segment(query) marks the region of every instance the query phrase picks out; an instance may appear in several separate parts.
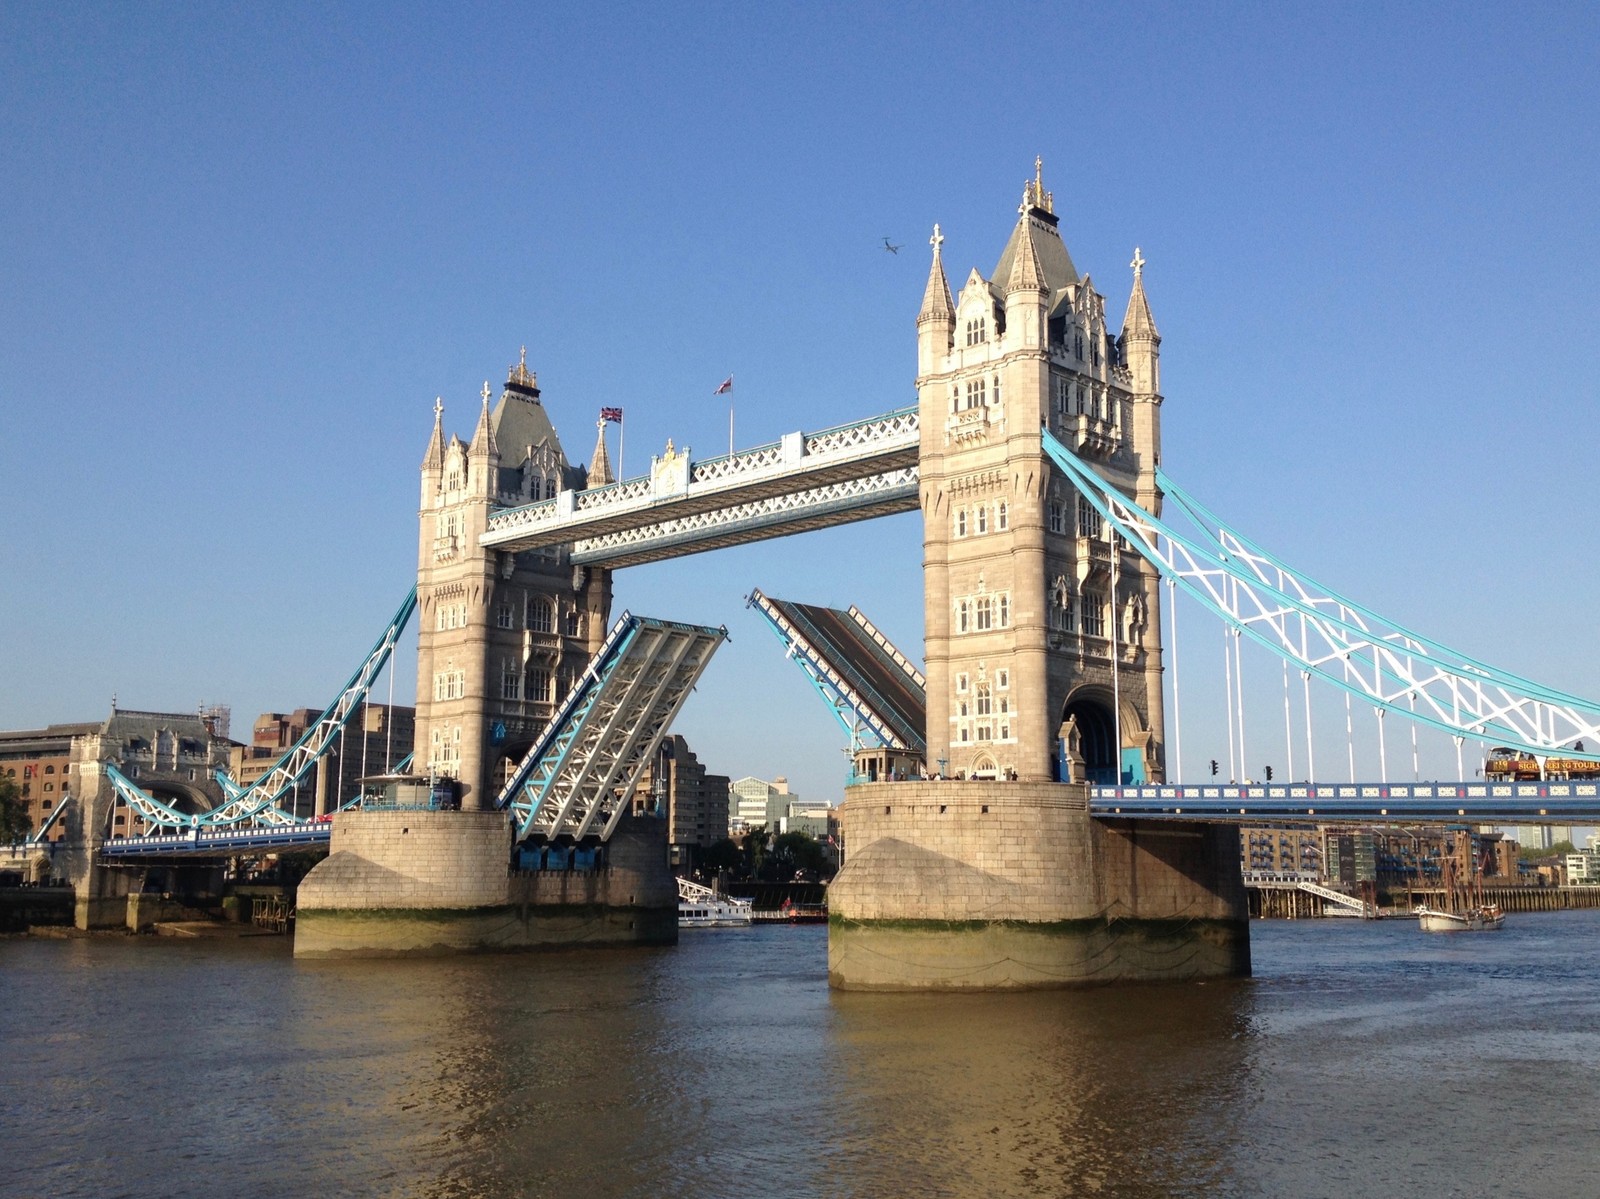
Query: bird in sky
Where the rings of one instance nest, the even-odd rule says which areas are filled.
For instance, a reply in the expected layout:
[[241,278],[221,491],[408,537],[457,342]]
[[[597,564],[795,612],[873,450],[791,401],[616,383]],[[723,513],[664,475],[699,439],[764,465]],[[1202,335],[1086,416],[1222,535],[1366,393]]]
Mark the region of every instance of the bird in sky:
[[886,235],[882,239],[885,250],[893,254],[897,254],[903,245],[892,244]]

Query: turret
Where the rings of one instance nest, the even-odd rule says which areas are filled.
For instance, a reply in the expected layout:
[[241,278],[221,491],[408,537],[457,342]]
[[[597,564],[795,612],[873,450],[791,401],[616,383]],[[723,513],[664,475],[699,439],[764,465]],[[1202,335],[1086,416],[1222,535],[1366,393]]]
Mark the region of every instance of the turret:
[[605,439],[606,420],[602,418],[597,423],[598,428],[597,443],[589,468],[587,478],[587,487],[592,488],[606,486],[616,480],[609,461]]
[[935,372],[953,347],[955,320],[954,305],[942,262],[941,249],[944,238],[937,223],[929,242],[933,248],[932,262],[923,300],[917,319],[918,337],[918,377]]
[[1158,394],[1160,390],[1159,367],[1159,347],[1161,339],[1152,316],[1142,281],[1142,268],[1146,263],[1137,247],[1131,264],[1134,272],[1133,284],[1120,341],[1124,360],[1131,374],[1134,394]]
[[482,407],[477,425],[467,451],[468,465],[468,490],[476,497],[493,499],[497,493],[500,456],[492,425],[489,404],[491,392],[489,383],[485,381],[482,388]]
[[442,398],[436,397],[435,412],[435,426],[421,466],[421,506],[425,508],[431,506],[441,486],[444,463],[444,440],[442,430]]

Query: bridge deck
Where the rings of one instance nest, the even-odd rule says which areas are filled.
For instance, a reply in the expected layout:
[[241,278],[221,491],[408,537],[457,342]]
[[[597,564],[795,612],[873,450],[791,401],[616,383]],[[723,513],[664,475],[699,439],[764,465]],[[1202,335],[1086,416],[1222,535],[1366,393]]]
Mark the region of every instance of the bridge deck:
[[1487,823],[1532,825],[1600,822],[1600,783],[1594,782],[1470,782],[1225,785],[1164,785],[1091,788],[1090,813],[1102,818],[1160,818],[1237,823],[1260,821],[1314,825],[1343,822],[1376,823]]

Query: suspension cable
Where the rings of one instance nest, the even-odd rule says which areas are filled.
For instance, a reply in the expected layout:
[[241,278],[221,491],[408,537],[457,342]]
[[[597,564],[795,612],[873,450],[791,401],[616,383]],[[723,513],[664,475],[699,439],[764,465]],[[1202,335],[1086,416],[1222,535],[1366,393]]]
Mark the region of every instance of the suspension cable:
[[[1176,780],[1180,782],[1185,781],[1182,750],[1177,615],[1175,581],[1169,578],[1165,580],[1169,593],[1168,608],[1172,650],[1174,729],[1174,743],[1177,769]],[[1174,780],[1170,775],[1166,781],[1170,782]]]

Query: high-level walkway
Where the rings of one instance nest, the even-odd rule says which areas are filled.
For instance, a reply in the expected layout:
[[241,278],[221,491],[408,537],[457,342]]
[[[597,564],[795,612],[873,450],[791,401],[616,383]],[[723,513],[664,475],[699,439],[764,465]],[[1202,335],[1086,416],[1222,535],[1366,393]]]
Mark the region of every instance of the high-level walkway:
[[573,563],[622,567],[917,509],[918,411],[915,406],[813,433],[792,432],[773,443],[702,461],[672,449],[655,459],[647,475],[580,492],[565,491],[550,499],[493,513],[481,545],[517,551],[570,543]]

